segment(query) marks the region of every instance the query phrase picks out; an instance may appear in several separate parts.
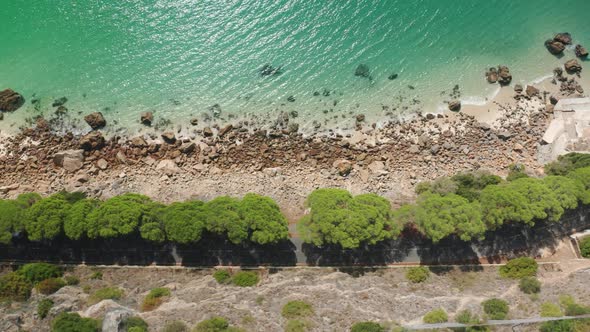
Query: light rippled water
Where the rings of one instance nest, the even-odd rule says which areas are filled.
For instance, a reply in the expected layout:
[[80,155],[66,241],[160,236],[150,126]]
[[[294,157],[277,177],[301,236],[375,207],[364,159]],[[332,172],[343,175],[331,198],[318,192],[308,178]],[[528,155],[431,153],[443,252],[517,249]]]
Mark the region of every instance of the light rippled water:
[[[590,45],[590,0],[483,1],[463,0],[339,0],[259,0],[225,1],[182,0],[76,1],[11,0],[3,3],[0,15],[0,88],[10,87],[26,95],[40,97],[45,108],[55,98],[67,95],[69,109],[84,112],[101,110],[122,126],[136,125],[140,111],[154,110],[157,117],[181,121],[206,112],[210,105],[220,104],[224,119],[228,115],[265,114],[270,111],[297,110],[305,123],[328,111],[332,126],[351,126],[350,115],[360,113],[384,116],[388,111],[397,115],[420,109],[431,112],[441,106],[454,86],[459,84],[463,100],[480,101],[497,88],[484,82],[484,69],[502,63],[510,66],[516,82],[527,82],[546,75],[555,66],[574,56],[572,51],[563,59],[556,59],[543,48],[543,41],[557,32],[570,31],[576,41]],[[260,77],[258,69],[265,64],[282,67],[283,74],[272,77]],[[369,66],[372,80],[354,76],[355,68],[362,63]],[[332,90],[331,96],[313,97],[313,91]],[[393,73],[400,75],[395,81],[387,78]],[[8,123],[20,116],[16,114],[7,117]],[[286,101],[292,95],[296,102]],[[30,105],[23,113],[32,112]]]

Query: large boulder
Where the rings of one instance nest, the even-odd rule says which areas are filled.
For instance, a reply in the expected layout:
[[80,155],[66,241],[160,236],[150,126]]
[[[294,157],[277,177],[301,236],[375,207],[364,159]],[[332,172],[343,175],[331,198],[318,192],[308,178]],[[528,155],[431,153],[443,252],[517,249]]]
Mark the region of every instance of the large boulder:
[[564,64],[565,70],[569,73],[578,73],[582,71],[582,67],[579,62],[575,59],[573,59],[568,61]]
[[554,40],[557,41],[558,41],[566,45],[568,45],[572,44],[572,38],[570,33],[565,32],[563,33],[559,33],[555,35]]
[[15,111],[22,106],[26,102],[23,96],[16,92],[11,89],[6,89],[0,92],[0,111],[11,112]]
[[492,67],[486,73],[486,78],[489,83],[493,84],[497,82],[498,80],[498,73],[497,69]]
[[458,100],[452,100],[454,101],[450,101],[448,105],[449,110],[456,112],[460,111],[461,107],[461,102]]
[[589,53],[588,50],[581,45],[577,44],[575,48],[575,53],[577,57],[584,58],[588,57]]
[[538,95],[540,91],[535,87],[531,85],[527,85],[526,89],[526,93],[528,97],[532,97]]
[[549,52],[555,55],[557,55],[562,54],[565,49],[565,45],[561,42],[556,40],[552,40],[550,39],[545,42],[545,46]]
[[95,112],[85,116],[84,119],[93,130],[96,130],[102,128],[106,125],[106,121],[103,116],[101,112]]
[[499,66],[498,69],[498,73],[499,77],[498,82],[502,85],[508,85],[510,84],[512,80],[512,76],[508,67],[506,66]]
[[53,155],[53,160],[54,164],[59,167],[63,167],[66,171],[70,172],[74,172],[82,168],[85,159],[84,158],[83,150],[68,150],[64,151],[61,151]]
[[100,149],[105,146],[106,141],[101,133],[97,131],[94,131],[89,133],[80,139],[80,148],[87,151],[96,150]]
[[349,175],[353,168],[353,166],[351,162],[347,160],[336,160],[333,164],[333,165],[337,170],[339,175],[344,176],[345,176]]
[[161,160],[156,167],[156,169],[160,171],[169,176],[176,174],[181,172],[181,170],[176,164],[174,161],[169,159],[164,159],[166,160]]
[[126,308],[122,308],[107,312],[102,321],[102,331],[123,332],[128,330],[124,328],[123,323],[128,319],[136,314],[130,309]]
[[142,112],[140,118],[141,123],[147,126],[151,126],[152,123],[154,118],[152,112]]
[[161,136],[165,142],[169,144],[173,144],[176,142],[176,138],[174,133],[169,131],[161,134]]

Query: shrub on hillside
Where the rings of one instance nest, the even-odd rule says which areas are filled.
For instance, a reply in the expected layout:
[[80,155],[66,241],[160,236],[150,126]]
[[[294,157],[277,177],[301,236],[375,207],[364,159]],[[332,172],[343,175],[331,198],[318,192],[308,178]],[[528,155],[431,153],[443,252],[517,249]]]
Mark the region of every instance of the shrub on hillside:
[[197,324],[193,330],[193,332],[239,332],[243,330],[230,326],[228,320],[222,317],[214,317],[209,319],[201,321]]
[[538,268],[538,264],[534,259],[527,257],[522,257],[520,258],[512,259],[505,265],[500,268],[500,275],[505,278],[520,279],[526,277],[532,277],[536,275]]
[[31,283],[35,284],[46,279],[52,278],[56,278],[61,277],[63,273],[60,268],[54,265],[46,263],[32,263],[26,264],[16,271]]
[[99,322],[93,319],[89,318],[82,318],[79,314],[75,313],[69,313],[63,312],[56,317],[52,322],[51,327],[51,332],[70,332],[74,331],[79,332],[98,332],[100,327]]
[[230,273],[226,270],[222,269],[218,270],[216,270],[213,274],[214,279],[220,284],[227,284],[231,282],[231,277]]
[[523,293],[528,294],[535,294],[540,292],[541,290],[541,284],[539,280],[537,278],[533,277],[525,277],[520,280],[519,284],[519,288]]
[[287,332],[304,332],[308,331],[311,327],[311,325],[308,321],[296,320],[289,320],[286,325],[284,331]]
[[244,271],[240,271],[235,274],[232,279],[232,283],[235,285],[242,287],[250,287],[254,286],[258,284],[259,280],[258,274],[256,272]]
[[38,283],[35,287],[38,292],[45,295],[49,295],[54,293],[66,285],[65,281],[63,279],[59,278],[49,278],[51,279],[46,279]]
[[541,304],[541,309],[540,313],[541,317],[559,317],[563,316],[563,313],[559,306],[555,304],[547,302]]
[[188,327],[184,322],[180,321],[173,321],[166,324],[162,332],[189,332],[189,328]]
[[577,303],[572,303],[574,304],[570,304],[565,307],[565,314],[568,316],[577,316],[590,314],[590,308],[589,306],[585,306]]
[[446,311],[441,308],[440,309],[436,309],[431,311],[424,316],[423,318],[423,322],[428,324],[432,324],[448,322],[448,316],[446,312]]
[[23,276],[15,272],[11,272],[4,275],[0,277],[0,300],[9,299],[7,300],[22,301],[27,300],[30,296],[32,287],[32,283],[31,283]]
[[414,283],[420,283],[425,281],[429,278],[430,274],[430,272],[428,268],[421,266],[419,267],[415,267],[409,268],[407,272],[406,273],[406,278],[410,281]]
[[307,317],[313,315],[314,313],[313,307],[309,303],[299,300],[291,301],[284,305],[281,313],[284,318],[290,319]]
[[377,323],[373,322],[359,322],[354,324],[351,328],[351,332],[385,332],[385,327]]
[[91,295],[88,300],[90,304],[94,304],[106,299],[117,300],[121,299],[124,295],[123,290],[120,289],[115,287],[107,287],[98,290]]
[[50,299],[45,298],[40,301],[37,308],[37,313],[41,319],[44,319],[48,314],[50,310],[53,306],[54,302]]
[[456,322],[464,324],[478,324],[481,320],[474,314],[469,310],[465,309],[467,310],[463,310],[458,313],[457,314],[455,318]]
[[577,153],[570,153],[558,157],[557,161],[552,162],[545,165],[544,169],[546,174],[551,175],[566,175],[575,169],[582,168],[590,166],[590,155],[582,153]]
[[134,332],[147,332],[148,330],[148,324],[142,318],[135,316],[125,319],[122,324],[123,330],[123,331]]
[[590,258],[590,236],[583,238],[580,242],[580,247],[581,255],[586,258]]
[[494,298],[484,301],[482,304],[484,311],[490,319],[495,320],[502,320],[506,319],[509,309],[508,303],[503,300]]
[[150,311],[160,306],[163,301],[164,297],[170,296],[171,292],[168,288],[153,288],[144,299],[141,307],[142,311]]
[[80,282],[79,278],[77,276],[71,275],[69,275],[64,277],[64,281],[65,281],[67,285],[74,286],[79,284]]

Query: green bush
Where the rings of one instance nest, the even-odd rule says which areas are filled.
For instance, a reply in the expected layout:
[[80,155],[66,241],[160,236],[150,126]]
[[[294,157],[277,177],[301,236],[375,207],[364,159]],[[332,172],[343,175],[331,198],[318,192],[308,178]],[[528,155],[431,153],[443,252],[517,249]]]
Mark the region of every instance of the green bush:
[[213,318],[202,321],[196,325],[192,332],[238,332],[243,330],[233,327],[232,328],[226,318],[221,317],[213,317]]
[[142,311],[150,311],[155,309],[160,306],[163,301],[162,297],[170,296],[171,292],[168,288],[153,288],[144,299],[141,308]]
[[255,286],[258,284],[259,280],[258,274],[255,272],[244,271],[240,271],[235,274],[232,279],[233,284],[242,287],[250,287]]
[[563,313],[559,306],[555,304],[547,302],[541,304],[541,311],[540,313],[541,317],[562,317]]
[[283,317],[288,319],[301,318],[313,315],[314,313],[313,307],[309,303],[299,300],[291,301],[284,305],[281,312]]
[[69,313],[63,312],[56,317],[52,322],[51,327],[51,332],[98,332],[100,327],[99,322],[93,319],[89,318],[82,318],[79,314],[75,313]]
[[189,332],[189,328],[188,327],[184,322],[180,321],[173,321],[166,324],[162,332]]
[[583,238],[580,242],[580,247],[581,255],[586,258],[590,258],[590,236]]
[[284,331],[287,332],[304,332],[308,331],[309,328],[310,330],[311,325],[308,321],[296,320],[289,320],[286,325]]
[[577,316],[590,314],[590,307],[578,304],[579,303],[575,303],[571,304],[568,304],[565,308],[565,314],[568,316]]
[[45,295],[49,295],[54,293],[66,285],[65,281],[63,279],[59,278],[49,278],[51,279],[46,279],[38,283],[35,287],[38,292]]
[[40,318],[43,319],[47,316],[50,310],[53,306],[54,302],[50,299],[45,298],[40,301],[37,308],[37,312]]
[[78,285],[80,282],[79,278],[75,276],[71,275],[69,275],[64,277],[64,281],[65,281],[67,285],[72,286]]
[[90,279],[95,280],[102,280],[103,276],[103,273],[100,271],[95,271],[90,275]]
[[11,272],[4,275],[0,277],[0,299],[3,300],[5,299],[17,301],[22,301],[27,300],[30,296],[33,285],[21,274],[15,272]]
[[123,324],[123,331],[134,332],[147,332],[148,330],[148,324],[142,319],[140,317],[134,316],[135,317],[130,317],[124,320],[122,326]]
[[442,309],[439,309],[433,310],[426,314],[423,318],[424,323],[431,324],[441,323],[448,322],[448,316],[446,312],[446,311],[441,308]]
[[115,287],[107,287],[98,290],[92,294],[89,298],[89,302],[90,304],[94,304],[106,299],[117,300],[121,299],[124,295],[123,290],[120,289]]
[[490,319],[495,320],[502,320],[506,319],[509,309],[508,303],[503,300],[494,298],[484,301],[482,304],[484,311]]
[[358,322],[353,325],[351,329],[351,332],[385,332],[385,327],[377,323],[373,322]]
[[406,273],[406,278],[412,282],[415,283],[420,283],[425,281],[429,278],[430,274],[430,272],[428,268],[421,266],[419,267],[415,267],[409,268],[407,272]]
[[458,323],[467,324],[477,324],[480,322],[479,318],[475,315],[469,310],[463,310],[457,314],[455,318],[455,319]]
[[522,257],[520,258],[512,259],[505,265],[500,268],[500,275],[505,278],[520,279],[526,277],[532,277],[536,275],[538,268],[538,264],[534,259],[527,257]]
[[572,320],[561,320],[557,321],[554,321],[546,322],[542,324],[539,331],[542,332],[578,332],[576,331],[575,322]]
[[225,270],[221,269],[223,270],[218,270],[214,272],[213,276],[216,281],[220,284],[227,284],[231,282],[231,277],[230,273],[226,270]]
[[520,280],[519,284],[519,288],[523,293],[528,294],[535,294],[540,292],[541,290],[541,284],[539,280],[537,278],[533,277],[525,277]]
[[54,265],[46,263],[30,263],[23,266],[16,271],[23,276],[27,280],[31,283],[35,284],[46,279],[55,278],[61,277],[63,274],[60,268]]
[[390,202],[384,198],[373,194],[358,195],[354,197],[345,189],[325,188],[313,191],[307,198],[306,206],[310,208],[310,213],[302,218],[297,226],[301,237],[306,243],[310,243],[316,246],[337,245],[346,249],[354,249],[365,243],[374,244],[384,240],[397,238],[401,231],[401,227],[394,217]]
[[566,175],[575,169],[582,168],[590,166],[590,155],[582,153],[570,153],[558,157],[557,161],[552,162],[545,165],[544,169],[546,174],[551,175]]

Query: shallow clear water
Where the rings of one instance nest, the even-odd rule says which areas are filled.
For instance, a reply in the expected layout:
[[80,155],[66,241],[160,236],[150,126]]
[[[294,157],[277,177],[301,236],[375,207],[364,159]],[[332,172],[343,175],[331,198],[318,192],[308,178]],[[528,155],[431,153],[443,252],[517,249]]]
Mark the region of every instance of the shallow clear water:
[[[261,114],[274,110],[298,110],[305,120],[326,112],[339,118],[333,122],[344,127],[350,123],[341,116],[359,112],[382,115],[388,111],[398,114],[418,109],[434,111],[444,102],[455,85],[459,84],[463,100],[480,101],[498,88],[484,82],[483,73],[487,67],[503,64],[510,66],[515,82],[527,82],[548,74],[554,66],[574,56],[571,51],[560,60],[544,50],[543,41],[559,31],[569,31],[577,42],[590,46],[590,1],[584,0],[494,0],[414,0],[338,0],[267,0],[215,1],[193,0],[74,1],[12,0],[3,4],[0,13],[0,88],[10,87],[22,93],[30,100],[33,94],[41,98],[45,108],[55,98],[67,95],[69,109],[83,112],[100,110],[121,125],[137,124],[139,112],[153,110],[157,117],[181,120],[207,112],[210,105],[220,104],[223,118],[229,115]],[[283,74],[262,78],[257,70],[265,64],[282,67]],[[370,67],[371,79],[354,76],[355,68],[362,63]],[[330,96],[313,96],[313,91],[332,90]],[[393,73],[400,75],[394,81],[387,78]],[[8,116],[6,121],[17,118],[17,114]]]

